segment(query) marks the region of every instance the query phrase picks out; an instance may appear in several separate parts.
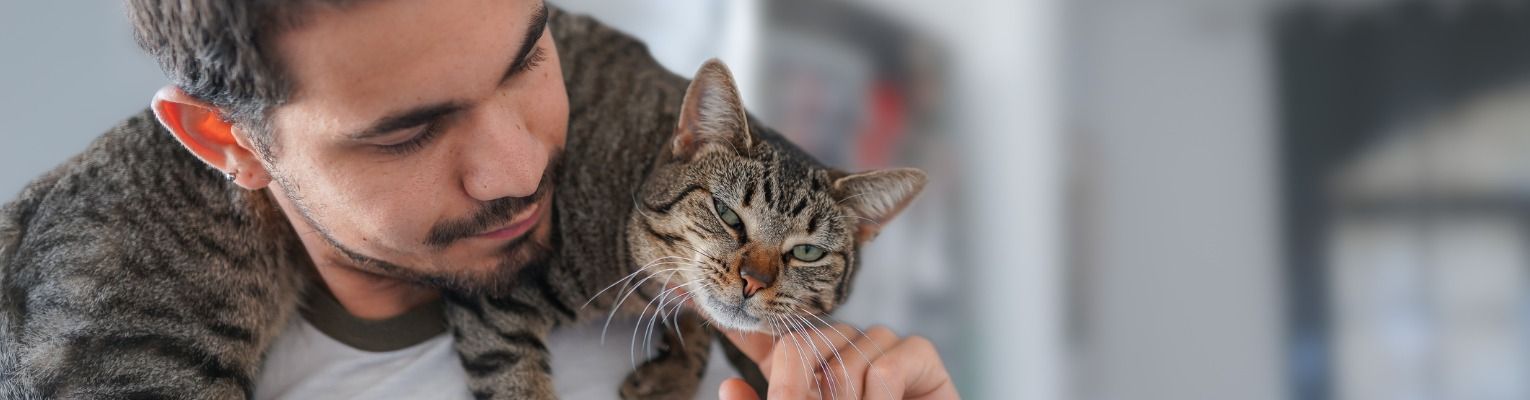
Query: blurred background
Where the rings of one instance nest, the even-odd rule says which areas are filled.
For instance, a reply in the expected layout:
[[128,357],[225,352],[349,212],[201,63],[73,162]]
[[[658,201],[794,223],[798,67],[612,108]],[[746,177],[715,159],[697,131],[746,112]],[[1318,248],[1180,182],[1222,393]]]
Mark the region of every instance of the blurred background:
[[[739,77],[747,107],[827,163],[853,169],[905,166],[923,167],[934,179],[920,199],[870,246],[854,297],[838,317],[860,324],[882,324],[935,341],[966,399],[1364,399],[1530,399],[1530,83],[1530,2],[1493,0],[1424,1],[1408,0],[950,0],[569,0],[553,2],[600,18],[643,39],[666,67],[687,75],[708,57],[722,57]],[[0,198],[12,198],[26,182],[84,147],[96,134],[145,105],[164,77],[132,43],[119,4],[5,0],[0,12]]]

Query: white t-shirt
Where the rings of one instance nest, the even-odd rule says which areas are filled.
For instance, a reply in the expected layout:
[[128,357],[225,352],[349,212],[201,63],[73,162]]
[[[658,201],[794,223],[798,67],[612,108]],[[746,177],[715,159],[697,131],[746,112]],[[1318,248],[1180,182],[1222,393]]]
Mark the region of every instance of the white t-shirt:
[[[472,399],[466,384],[466,375],[454,350],[451,336],[443,331],[413,343],[366,343],[361,345],[375,351],[362,350],[352,346],[358,342],[353,336],[351,345],[332,337],[302,315],[293,319],[270,347],[255,386],[254,399]],[[613,321],[603,345],[600,338],[603,320],[555,330],[548,341],[556,387],[560,398],[574,400],[616,399],[619,385],[632,368],[632,359],[628,351],[637,319],[618,319]],[[723,379],[737,375],[715,343],[697,398],[716,399],[717,389]],[[333,319],[353,324],[360,320],[347,320],[346,316],[324,316],[326,329],[334,333]],[[369,322],[369,329],[400,321]],[[410,334],[387,334],[386,339]],[[387,333],[387,327],[370,331]],[[327,309],[323,304],[311,309]],[[310,319],[315,312],[307,312]]]

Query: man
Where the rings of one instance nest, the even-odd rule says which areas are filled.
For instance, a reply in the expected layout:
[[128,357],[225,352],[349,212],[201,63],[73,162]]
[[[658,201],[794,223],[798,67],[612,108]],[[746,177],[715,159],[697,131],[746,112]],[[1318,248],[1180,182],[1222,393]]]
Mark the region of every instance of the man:
[[[33,183],[0,219],[0,336],[0,393],[71,397],[176,396],[179,385],[213,383],[203,396],[240,392],[252,397],[467,397],[462,370],[436,311],[442,289],[481,288],[510,281],[523,265],[546,255],[552,246],[551,178],[567,132],[570,106],[563,76],[561,60],[558,41],[578,40],[577,33],[554,35],[559,13],[534,0],[352,0],[176,1],[132,0],[128,6],[139,44],[158,60],[173,83],[156,93],[150,109],[175,142],[132,138],[133,134],[156,135],[158,129],[130,121],[83,155]],[[833,346],[881,349],[863,359],[846,358],[835,381],[868,398],[954,398],[957,394],[932,345],[918,337],[901,338],[881,327],[864,334],[843,325],[844,339]],[[191,301],[152,285],[163,280],[227,276],[240,267],[296,268],[302,265],[311,284],[302,316],[288,320],[291,294],[266,281],[241,288],[206,288],[209,309],[253,309],[254,327],[246,321],[147,334],[165,323],[97,327],[86,316],[128,309],[150,321],[184,321]],[[763,336],[728,333],[731,340],[767,375],[770,398],[801,398],[823,388],[801,360],[830,358],[831,350],[813,351]],[[191,158],[157,151],[179,146],[243,191],[225,195],[182,184],[206,172],[176,160]],[[137,181],[193,191],[116,196],[115,186]],[[173,371],[150,383],[158,368],[113,369],[112,351]],[[734,378],[716,388],[723,399],[755,398],[750,386]],[[199,256],[242,255],[249,265],[210,262],[200,270],[187,269]],[[206,232],[224,232],[223,225],[252,225],[231,235],[191,231],[182,221],[206,221]],[[219,340],[243,344],[214,351],[196,339],[203,330]],[[584,368],[631,367],[621,363],[558,371],[557,375],[578,376]],[[153,276],[164,260],[176,260],[176,272]],[[173,256],[134,250],[180,246]],[[271,214],[240,206],[272,202]],[[116,227],[140,223],[145,235]],[[113,143],[137,143],[132,151],[113,149]],[[129,212],[138,207],[169,211],[158,214]],[[69,223],[102,229],[60,230]],[[283,258],[288,241],[297,257]],[[115,297],[139,289],[152,294]],[[128,170],[130,177],[101,177]],[[587,386],[617,387],[616,381]]]

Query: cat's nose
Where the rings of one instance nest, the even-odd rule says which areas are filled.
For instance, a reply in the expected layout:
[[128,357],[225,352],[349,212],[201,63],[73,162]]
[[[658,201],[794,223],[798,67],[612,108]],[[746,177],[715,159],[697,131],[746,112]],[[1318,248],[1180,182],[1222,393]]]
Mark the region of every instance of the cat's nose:
[[771,286],[775,279],[775,274],[762,271],[764,268],[752,268],[747,265],[739,271],[744,282],[742,296],[746,299],[751,297],[756,293]]
[[744,298],[748,299],[760,291],[770,287],[776,279],[780,269],[779,260],[775,258],[772,252],[763,247],[754,246],[746,250],[741,262],[739,273],[744,282],[742,292]]

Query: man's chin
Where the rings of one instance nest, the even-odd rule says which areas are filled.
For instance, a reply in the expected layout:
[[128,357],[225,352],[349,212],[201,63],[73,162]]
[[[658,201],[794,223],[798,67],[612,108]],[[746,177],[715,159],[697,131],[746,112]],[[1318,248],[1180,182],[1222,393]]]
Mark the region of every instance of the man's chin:
[[498,262],[484,268],[445,268],[448,271],[428,274],[418,277],[419,283],[444,290],[473,295],[483,294],[492,296],[507,293],[518,281],[523,272],[532,267],[540,267],[551,259],[552,250],[547,246],[532,240],[518,241],[506,245]]

